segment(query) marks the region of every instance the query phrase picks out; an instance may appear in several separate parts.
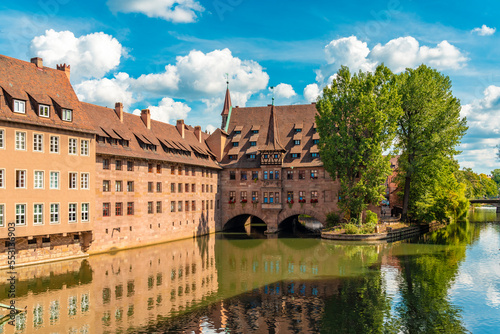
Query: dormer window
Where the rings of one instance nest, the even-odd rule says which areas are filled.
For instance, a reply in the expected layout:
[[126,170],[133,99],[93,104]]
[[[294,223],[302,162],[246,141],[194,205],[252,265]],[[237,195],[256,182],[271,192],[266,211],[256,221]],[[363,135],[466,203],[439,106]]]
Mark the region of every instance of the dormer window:
[[44,117],[48,118],[49,116],[49,106],[45,105],[39,105],[39,115],[40,117]]
[[72,120],[72,110],[68,109],[62,109],[62,120],[65,121],[71,122]]
[[250,146],[256,146],[257,145],[256,141],[251,141],[250,144]]
[[300,158],[300,153],[293,153],[291,154],[292,158]]
[[241,132],[242,131],[239,130],[235,131],[236,136],[237,134],[241,134]]
[[25,101],[18,100],[14,100],[14,112],[18,113],[25,114]]
[[302,128],[295,128],[295,133],[297,133],[302,132]]
[[252,130],[252,134],[258,134],[259,132],[259,130]]
[[299,140],[294,140],[294,145],[300,145],[301,141]]
[[234,147],[238,147],[239,146],[239,142],[233,142],[232,145]]
[[314,139],[313,142],[313,144],[316,144],[314,145],[319,144],[319,139]]

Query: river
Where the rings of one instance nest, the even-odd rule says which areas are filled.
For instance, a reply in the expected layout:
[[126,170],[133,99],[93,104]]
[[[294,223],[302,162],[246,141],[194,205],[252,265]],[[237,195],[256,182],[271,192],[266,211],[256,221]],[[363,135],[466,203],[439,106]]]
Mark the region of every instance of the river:
[[[17,316],[15,327],[3,322],[0,333],[143,333],[160,332],[215,333],[403,333],[500,333],[500,215],[491,209],[479,209],[469,213],[468,219],[413,240],[369,245],[338,242],[311,238],[265,237],[261,234],[229,233],[92,256],[88,258],[17,268],[16,306],[28,311]],[[3,278],[0,287],[0,303],[9,304],[7,284]]]

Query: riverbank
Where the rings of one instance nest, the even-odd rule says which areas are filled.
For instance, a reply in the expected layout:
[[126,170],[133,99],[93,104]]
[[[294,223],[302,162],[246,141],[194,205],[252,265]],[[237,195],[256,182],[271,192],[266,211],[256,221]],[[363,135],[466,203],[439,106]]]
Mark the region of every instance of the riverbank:
[[334,240],[353,241],[380,242],[379,241],[393,242],[417,236],[446,226],[446,224],[435,222],[429,224],[425,224],[409,226],[405,226],[402,224],[390,224],[385,227],[385,231],[369,234],[345,234],[345,230],[327,231],[321,232],[321,237],[324,239]]

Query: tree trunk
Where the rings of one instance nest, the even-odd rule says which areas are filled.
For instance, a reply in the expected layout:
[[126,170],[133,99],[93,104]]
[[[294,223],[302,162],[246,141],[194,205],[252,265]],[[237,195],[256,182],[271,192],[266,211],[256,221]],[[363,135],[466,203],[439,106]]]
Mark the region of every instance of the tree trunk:
[[409,174],[410,174],[408,171],[405,180],[405,184],[403,201],[402,218],[403,221],[407,222],[408,216],[408,210],[409,198],[410,186],[411,178]]

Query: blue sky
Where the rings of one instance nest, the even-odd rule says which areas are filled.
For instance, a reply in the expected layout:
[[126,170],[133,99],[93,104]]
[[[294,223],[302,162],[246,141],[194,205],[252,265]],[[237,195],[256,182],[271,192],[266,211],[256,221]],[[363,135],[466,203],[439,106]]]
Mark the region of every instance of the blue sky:
[[122,101],[129,112],[149,107],[154,118],[172,123],[183,117],[187,123],[211,129],[220,125],[220,116],[225,90],[225,73],[229,74],[233,105],[246,106],[267,105],[271,100],[270,86],[275,86],[276,104],[311,103],[342,63],[353,69],[371,70],[382,61],[396,72],[425,63],[452,78],[454,94],[462,101],[462,115],[467,117],[470,128],[460,148],[464,152],[457,157],[462,167],[471,167],[477,172],[488,173],[499,166],[495,156],[495,145],[500,144],[500,44],[497,29],[500,5],[494,1],[405,1],[401,0],[348,2],[332,1],[180,0],[118,0],[94,1],[58,0],[17,1],[5,0],[0,4],[0,53],[24,60],[34,56],[42,56],[47,67],[66,62],[71,65],[71,81],[79,97],[87,102],[113,107],[115,102]]

